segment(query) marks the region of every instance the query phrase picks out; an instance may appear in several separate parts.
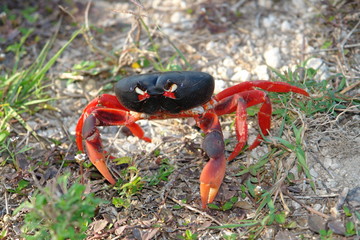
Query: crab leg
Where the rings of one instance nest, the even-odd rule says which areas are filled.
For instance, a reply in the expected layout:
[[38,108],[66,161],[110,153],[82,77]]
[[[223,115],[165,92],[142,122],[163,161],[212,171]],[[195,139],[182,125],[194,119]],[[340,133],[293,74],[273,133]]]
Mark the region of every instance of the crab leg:
[[218,118],[216,114],[212,110],[211,112],[207,112],[200,117],[196,118],[198,126],[204,131],[206,135],[203,142],[203,148],[206,153],[210,159],[208,163],[204,167],[200,176],[200,192],[202,204],[202,208],[205,209],[208,203],[212,202],[216,196],[224,177],[226,168],[225,150],[225,146],[223,136]]
[[255,81],[250,81],[241,83],[226,89],[219,93],[215,96],[215,100],[219,101],[229,96],[234,95],[238,93],[250,90],[252,90],[256,87],[257,87],[270,92],[281,92],[283,93],[288,92],[292,92],[301,94],[309,97],[309,93],[302,89],[283,82],[271,82],[263,80],[257,80]]
[[[86,149],[90,160],[99,171],[111,184],[115,184],[116,182],[107,168],[105,160],[105,152],[103,149],[99,131],[96,126],[123,125],[128,127],[134,135],[148,142],[152,142],[150,138],[144,136],[144,132],[139,125],[135,123],[138,119],[132,116],[118,101],[113,95],[104,94],[93,100],[90,103],[84,110],[76,126],[76,142],[80,151],[84,151],[83,140],[85,140]],[[98,107],[100,106],[106,106],[104,107]],[[107,108],[112,107],[114,108]]]
[[[262,104],[262,105],[258,114],[258,120],[260,129],[263,135],[267,135],[270,128],[271,122],[271,115],[272,111],[271,104],[270,100],[266,94],[266,93],[259,90],[249,90],[249,91],[238,93],[234,95],[227,97],[223,99],[216,105],[215,109],[215,113],[219,116],[230,113],[236,111],[235,127],[236,131],[236,135],[238,143],[228,159],[231,160],[237,156],[241,151],[245,145],[246,141],[248,137],[248,127],[246,121],[247,116],[246,109],[251,106],[258,104]],[[254,142],[250,147],[251,150],[260,144],[262,137],[260,133]]]
[[80,151],[84,151],[82,142],[83,138],[81,134],[84,122],[84,121],[91,112],[95,109],[100,106],[103,106],[109,108],[114,108],[118,109],[127,110],[126,108],[121,105],[115,96],[108,94],[104,94],[99,96],[94,99],[87,105],[83,111],[81,116],[78,121],[75,131],[76,138],[76,142],[77,146]]

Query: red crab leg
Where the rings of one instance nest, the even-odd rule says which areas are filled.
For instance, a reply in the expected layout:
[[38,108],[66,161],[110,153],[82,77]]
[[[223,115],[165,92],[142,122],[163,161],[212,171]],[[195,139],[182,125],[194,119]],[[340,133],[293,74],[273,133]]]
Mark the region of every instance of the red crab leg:
[[120,104],[116,97],[116,96],[108,94],[104,94],[99,96],[94,99],[87,105],[83,111],[81,116],[78,121],[75,131],[76,138],[76,142],[77,146],[80,151],[84,151],[82,142],[83,138],[81,134],[83,126],[84,120],[96,107],[102,106],[110,108],[115,108],[117,109],[128,110]]
[[[262,103],[261,107],[258,114],[258,121],[260,129],[263,135],[267,135],[270,128],[271,122],[271,115],[272,111],[270,99],[268,97],[265,92],[258,90],[249,90],[249,91],[238,93],[232,96],[223,99],[219,102],[215,108],[215,113],[219,116],[233,112],[236,110],[236,117],[235,122],[236,134],[238,142],[234,150],[229,157],[228,160],[231,160],[237,156],[241,151],[245,144],[248,137],[248,127],[246,121],[247,116],[246,109],[251,106]],[[259,145],[263,136],[259,134],[254,142],[249,148],[252,149]]]
[[226,89],[221,92],[215,96],[215,100],[219,101],[229,96],[242,92],[254,89],[254,87],[257,87],[267,91],[274,92],[292,92],[301,94],[306,96],[310,96],[309,95],[306,91],[302,89],[283,82],[274,82],[262,80],[257,80],[255,81],[250,81],[241,83]]
[[123,125],[127,126],[137,137],[146,141],[151,142],[149,138],[145,137],[142,129],[135,123],[138,119],[134,117],[127,111],[122,110],[118,109],[102,108],[95,108],[91,113],[84,121],[82,131],[82,136],[85,140],[86,149],[90,160],[104,177],[112,184],[115,184],[116,182],[109,171],[106,165],[105,158],[105,153],[103,149],[99,131],[96,126]]
[[202,204],[202,208],[205,209],[208,203],[212,202],[216,196],[223,180],[225,173],[226,167],[225,150],[225,146],[222,133],[221,128],[218,117],[215,113],[211,111],[204,114],[200,117],[196,118],[198,126],[204,131],[206,135],[203,142],[203,148],[206,153],[210,159],[208,163],[204,167],[200,176],[200,192]]
[[139,119],[132,117],[128,110],[120,104],[115,96],[107,94],[104,94],[92,100],[85,108],[76,126],[76,142],[80,151],[84,151],[83,140],[85,140],[86,149],[90,160],[99,171],[111,184],[115,184],[116,182],[110,173],[105,162],[105,152],[103,149],[99,131],[95,126],[116,125],[126,125],[134,135],[150,143],[151,139],[144,136],[144,132],[139,125],[134,122]]

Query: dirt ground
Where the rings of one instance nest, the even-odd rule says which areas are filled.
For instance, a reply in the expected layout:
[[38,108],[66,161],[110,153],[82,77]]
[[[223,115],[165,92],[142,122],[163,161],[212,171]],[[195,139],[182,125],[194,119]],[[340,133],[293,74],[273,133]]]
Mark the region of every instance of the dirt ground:
[[[45,39],[51,36],[54,30],[47,23],[63,17],[54,51],[65,43],[79,25],[91,26],[91,45],[79,36],[62,55],[49,73],[51,93],[56,100],[51,103],[55,110],[43,111],[25,117],[28,123],[42,139],[42,143],[32,139],[26,131],[14,125],[18,147],[26,143],[34,148],[28,153],[34,161],[46,161],[46,165],[33,170],[38,179],[38,184],[43,186],[58,174],[71,171],[73,181],[79,176],[79,166],[75,160],[77,150],[74,142],[75,126],[83,108],[93,98],[104,92],[112,94],[112,85],[116,80],[115,73],[130,75],[154,71],[153,65],[138,69],[132,64],[140,59],[161,59],[165,66],[169,62],[175,66],[187,66],[179,56],[171,62],[170,58],[176,54],[175,46],[183,53],[193,70],[211,73],[216,80],[215,93],[240,82],[260,79],[265,80],[274,79],[275,75],[271,68],[283,72],[300,66],[317,69],[317,82],[329,78],[335,74],[343,74],[347,80],[346,86],[356,86],[343,93],[350,98],[359,99],[360,63],[360,4],[355,1],[326,1],[306,0],[210,1],[168,0],[144,1],[141,5],[135,1],[93,1],[87,13],[87,1],[65,1],[52,1],[51,7],[57,8],[57,3],[63,7],[44,17],[39,10],[43,24],[37,27],[38,35]],[[198,178],[207,158],[201,149],[203,135],[195,126],[194,121],[187,119],[174,119],[162,121],[143,121],[139,123],[153,142],[147,143],[116,127],[101,127],[102,137],[107,150],[116,157],[131,157],[143,178],[154,176],[159,170],[161,160],[166,159],[173,170],[167,179],[152,187],[147,185],[137,194],[131,197],[131,206],[127,208],[115,207],[112,203],[101,206],[88,231],[88,239],[194,239],[184,237],[186,229],[197,234],[197,239],[248,239],[252,235],[246,227],[213,229],[207,227],[238,223],[242,220],[254,217],[258,205],[247,198],[241,199],[240,189],[246,177],[237,175],[241,166],[253,164],[271,151],[270,144],[263,144],[252,151],[245,151],[228,164],[226,177],[214,204],[222,205],[234,196],[240,200],[228,211],[201,209]],[[277,208],[287,213],[287,223],[296,222],[294,227],[284,224],[267,225],[254,239],[320,239],[319,230],[323,225],[334,232],[333,239],[345,239],[343,204],[355,211],[359,211],[360,201],[360,182],[358,178],[360,162],[360,106],[347,102],[346,109],[337,110],[336,104],[331,111],[307,115],[291,105],[277,104],[273,107],[288,108],[296,117],[296,123],[304,127],[302,144],[306,155],[310,173],[316,185],[315,193],[303,174],[298,174],[294,153],[285,154],[283,165],[276,168],[269,161],[267,169],[277,169],[281,172],[293,173],[296,177],[294,189],[289,195],[277,193],[273,195]],[[11,193],[5,194],[6,189],[13,188],[15,182],[8,180],[17,176],[34,182],[28,167],[34,165],[24,158],[20,158],[21,174],[11,164],[1,165],[1,208],[5,208],[5,197],[11,212],[28,197]],[[114,190],[103,186],[108,184],[98,175],[87,182],[87,190],[109,201],[118,193]],[[229,155],[236,141],[233,129],[233,116],[226,116],[221,119]],[[1,210],[2,227],[10,225],[8,239],[19,239],[22,216],[14,216],[5,222],[3,217],[6,212]],[[74,71],[73,66],[83,61],[95,61],[102,62],[95,69]],[[257,119],[249,116],[250,143],[257,134]],[[280,131],[281,119],[276,117],[272,125],[271,136],[275,136]],[[142,17],[149,29],[139,32],[137,16]],[[158,57],[147,48],[153,40],[160,49]],[[284,131],[289,141],[295,142],[290,126],[286,126]],[[130,51],[138,40],[141,51]],[[116,56],[115,65],[103,52]],[[93,168],[85,173],[85,179],[97,171]],[[266,182],[258,185],[269,189],[274,187]],[[334,78],[329,84],[338,85],[338,79]],[[28,57],[28,62],[38,50],[34,50]],[[315,93],[309,97],[319,98],[321,93]],[[293,98],[305,100],[294,93]],[[355,225],[359,228],[359,220],[355,218]],[[109,163],[115,171],[119,167]],[[50,139],[61,142],[55,145]],[[264,175],[272,176],[270,171]],[[348,239],[359,239],[353,236]]]

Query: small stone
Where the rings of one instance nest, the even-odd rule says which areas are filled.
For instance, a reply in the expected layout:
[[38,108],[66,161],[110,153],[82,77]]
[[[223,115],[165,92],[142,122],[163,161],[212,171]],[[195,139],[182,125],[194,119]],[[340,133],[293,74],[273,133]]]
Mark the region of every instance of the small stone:
[[183,13],[180,12],[176,12],[172,14],[170,18],[170,21],[173,23],[178,23],[182,21],[182,19],[184,19]]
[[223,66],[219,66],[217,69],[218,76],[222,79],[228,79],[233,75],[233,71],[232,68],[230,68]]
[[323,80],[329,77],[330,76],[328,67],[325,64],[322,59],[318,58],[311,58],[307,63],[306,67],[308,68],[312,68],[316,70],[317,70],[317,74],[318,78],[314,78],[316,79]]
[[226,88],[226,82],[222,80],[215,80],[215,88],[214,92],[216,93],[220,92]]
[[271,48],[267,50],[264,54],[264,56],[266,63],[270,66],[274,68],[279,68],[281,64],[281,58],[280,51],[278,47],[274,47],[276,48]]
[[230,67],[235,67],[236,65],[234,61],[231,57],[227,56],[227,58],[226,56],[223,62],[223,64],[225,67],[232,68]]
[[259,80],[261,79],[262,80],[268,80],[269,78],[269,76],[267,70],[267,66],[265,65],[258,65],[254,70],[255,74],[257,75]]
[[320,211],[322,207],[322,205],[317,203],[315,205],[314,203],[313,209],[316,209],[314,210]]
[[274,15],[269,15],[269,16],[264,18],[263,21],[263,26],[266,28],[268,28],[275,24],[276,19]]
[[271,8],[273,5],[273,1],[269,0],[258,0],[258,5],[261,7],[267,8]]
[[318,177],[318,173],[313,169],[310,169],[310,174],[313,178],[317,178]]
[[328,169],[332,164],[333,163],[332,158],[326,156],[324,159],[323,163],[324,167]]
[[250,71],[249,73],[247,70],[240,70],[236,72],[235,73],[231,78],[231,80],[236,81],[244,82],[245,81],[249,81],[251,77]]
[[283,21],[285,22],[282,22],[281,27],[281,31],[283,32],[287,32],[291,30],[292,28],[291,24],[287,21]]

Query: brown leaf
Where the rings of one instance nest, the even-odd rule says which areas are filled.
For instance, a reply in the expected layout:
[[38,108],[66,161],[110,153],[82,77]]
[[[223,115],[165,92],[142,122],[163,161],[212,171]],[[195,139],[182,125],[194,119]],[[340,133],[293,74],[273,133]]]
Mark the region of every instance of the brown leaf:
[[251,204],[245,201],[239,201],[235,203],[234,206],[242,209],[252,209],[253,207]]
[[159,228],[156,228],[152,229],[146,232],[142,235],[142,240],[149,240],[153,238],[157,233],[160,229]]
[[310,215],[308,218],[308,225],[311,231],[318,233],[319,233],[320,230],[326,229],[326,221],[324,219],[317,215]]
[[276,234],[275,239],[280,240],[293,240],[298,239],[293,235],[295,234],[293,234],[287,230],[283,231],[280,231]]
[[330,220],[327,225],[329,229],[333,231],[335,234],[344,235],[345,235],[346,231],[343,221],[339,220]]
[[119,236],[120,235],[121,235],[128,226],[129,225],[123,225],[125,226],[121,226],[117,228],[116,227],[115,234]]
[[108,221],[103,219],[102,220],[98,220],[92,223],[93,229],[94,232],[97,233],[104,229],[108,223]]

